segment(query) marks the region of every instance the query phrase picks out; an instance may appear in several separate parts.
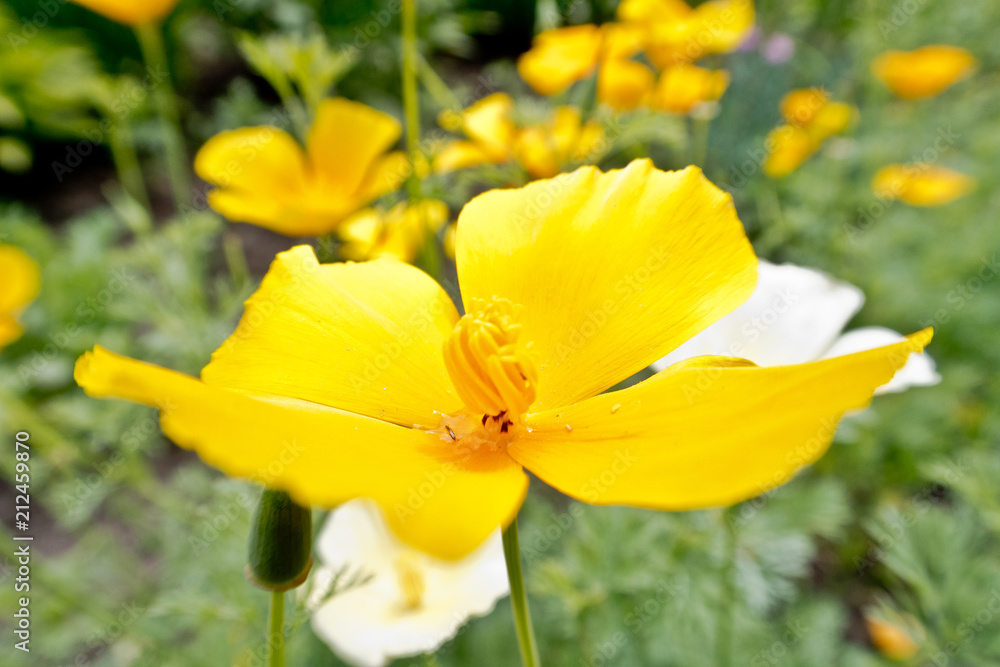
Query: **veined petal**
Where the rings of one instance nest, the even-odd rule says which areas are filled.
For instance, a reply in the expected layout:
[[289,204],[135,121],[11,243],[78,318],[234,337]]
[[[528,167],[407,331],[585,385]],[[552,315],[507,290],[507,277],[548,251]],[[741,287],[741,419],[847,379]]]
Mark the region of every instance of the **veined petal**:
[[575,82],[584,79],[594,71],[601,51],[603,32],[600,27],[588,24],[551,30],[538,34],[531,49],[520,57],[517,64],[518,70],[524,80],[537,92],[543,95],[554,95],[564,91]]
[[708,355],[746,358],[761,366],[774,366],[796,364],[819,360],[838,338],[843,329],[864,303],[864,295],[857,287],[835,280],[823,272],[789,264],[777,265],[761,260],[758,266],[758,281],[754,292],[744,304],[685,343],[669,355],[654,364],[654,368],[661,370],[686,359]]
[[179,0],[144,0],[140,3],[133,0],[71,0],[76,4],[83,6],[112,20],[127,25],[136,26],[160,20],[167,16],[177,4]]
[[637,160],[625,169],[603,173],[590,166],[518,189],[489,191],[468,203],[459,218],[456,246],[459,280],[466,307],[474,300],[506,299],[521,309],[522,337],[538,361],[537,409],[562,406],[598,393],[645,367],[742,303],[752,291],[756,276],[756,259],[728,195],[709,183],[695,166],[676,172],[660,172],[647,160]]
[[[321,102],[307,141],[307,151],[310,163],[318,180],[335,196],[346,200],[362,189],[365,178],[381,156],[397,142],[401,134],[401,124],[391,116],[360,103],[341,98],[333,98]],[[401,183],[403,179],[397,179],[396,188]]]
[[414,267],[387,258],[362,264],[342,263],[319,265],[310,246],[299,246],[278,256],[256,293],[247,301],[246,311],[234,334],[213,354],[212,362],[201,371],[205,384],[250,392],[292,397],[408,426],[438,427],[441,413],[462,408],[443,364],[442,346],[459,317],[450,299],[435,281]]
[[120,398],[160,408],[162,430],[180,446],[196,451],[206,462],[233,476],[247,478],[290,493],[300,504],[334,507],[354,497],[369,497],[379,503],[397,535],[412,546],[442,558],[457,559],[472,551],[500,526],[506,526],[516,514],[527,487],[527,476],[503,451],[491,456],[458,451],[440,434],[409,428],[291,398],[223,389],[182,374],[96,348],[78,361],[74,377],[90,396]]
[[668,510],[682,510],[732,504],[760,494],[787,482],[800,468],[817,460],[831,443],[838,419],[847,411],[867,406],[876,388],[888,382],[914,352],[919,352],[931,339],[931,330],[922,331],[895,345],[804,365],[766,368],[747,366],[745,361],[712,357],[689,360],[628,389],[604,394],[570,406],[527,416],[526,427],[507,452],[540,478],[569,495],[596,504],[622,504]]
[[[907,360],[905,366],[896,373],[892,380],[875,391],[876,395],[900,392],[912,387],[921,386],[932,386],[938,384],[942,377],[937,373],[933,359],[925,352],[912,352]],[[872,326],[849,331],[837,339],[825,354],[823,358],[833,358],[897,343],[906,339],[903,335],[887,328]]]

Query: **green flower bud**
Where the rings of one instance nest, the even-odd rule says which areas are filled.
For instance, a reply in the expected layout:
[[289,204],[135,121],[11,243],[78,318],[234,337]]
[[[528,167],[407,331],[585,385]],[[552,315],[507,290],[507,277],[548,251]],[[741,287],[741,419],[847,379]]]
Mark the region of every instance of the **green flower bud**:
[[247,578],[258,587],[273,591],[282,591],[292,589],[304,583],[311,568],[312,525],[311,510],[296,504],[285,492],[268,489],[264,489],[254,514],[248,542],[248,564],[245,571]]

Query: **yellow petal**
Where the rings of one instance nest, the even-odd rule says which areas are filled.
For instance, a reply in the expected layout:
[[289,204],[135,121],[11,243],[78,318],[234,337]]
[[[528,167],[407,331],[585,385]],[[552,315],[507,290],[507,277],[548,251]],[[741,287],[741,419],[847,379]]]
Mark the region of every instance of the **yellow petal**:
[[596,67],[602,44],[602,30],[597,26],[588,24],[550,30],[537,35],[531,49],[520,57],[517,64],[518,70],[524,80],[537,92],[543,95],[553,95],[563,92],[572,84],[589,76]]
[[292,397],[409,426],[417,424],[436,429],[441,413],[461,409],[444,366],[441,349],[459,317],[449,297],[430,277],[412,266],[386,259],[361,264],[345,263],[319,265],[310,246],[299,246],[278,256],[257,292],[247,302],[246,311],[234,334],[214,353],[211,363],[202,370],[202,379],[209,385],[258,393]]
[[822,107],[808,125],[808,130],[815,140],[822,141],[830,137],[845,131],[850,124],[856,113],[855,107],[841,102],[831,102]]
[[599,72],[597,96],[599,101],[619,111],[625,111],[633,109],[645,103],[653,90],[655,79],[653,71],[645,65],[637,61],[612,59],[604,62]]
[[550,178],[560,173],[560,164],[551,134],[544,127],[528,127],[519,133],[514,148],[517,159],[532,178]]
[[909,52],[897,51],[888,51],[880,55],[872,64],[872,73],[896,95],[905,99],[920,99],[934,96],[971,74],[977,63],[976,58],[966,49],[948,45],[930,45]]
[[338,231],[343,243],[340,254],[345,258],[361,261],[382,258],[390,258],[409,263],[413,261],[428,239],[447,223],[449,216],[448,205],[438,200],[425,199],[416,203],[401,202],[385,213],[373,209],[369,209],[345,221]]
[[478,101],[463,111],[461,115],[461,126],[466,135],[482,149],[491,158],[491,162],[504,162],[507,158],[516,129],[509,117],[513,109],[513,101],[506,93],[494,93]]
[[865,623],[872,642],[881,653],[893,660],[904,661],[911,659],[919,652],[920,646],[914,638],[914,634],[919,634],[920,626],[912,616],[901,617],[893,621],[870,612],[865,614]]
[[707,181],[695,166],[676,172],[660,172],[647,160],[637,160],[622,170],[602,173],[590,166],[518,189],[489,191],[468,203],[459,218],[456,242],[458,274],[464,301],[504,299],[521,308],[522,341],[528,343],[540,366],[536,409],[566,405],[606,389],[653,362],[741,304],[754,289],[757,262],[729,196]]
[[0,244],[0,276],[2,280],[0,284],[0,315],[10,315],[18,312],[34,300],[39,293],[41,282],[40,270],[38,264],[26,253],[16,246],[5,244]]
[[802,127],[809,125],[816,116],[827,104],[829,100],[829,93],[821,88],[810,88],[791,91],[784,96],[780,103],[781,114],[790,125]]
[[729,74],[724,71],[714,71],[687,64],[678,64],[668,69],[662,74],[653,97],[653,108],[680,114],[690,113],[698,104],[717,100],[722,96],[729,84]]
[[179,0],[145,0],[141,1],[131,0],[71,0],[76,4],[83,6],[112,20],[126,25],[135,26],[160,20],[168,15],[177,4]]
[[582,403],[527,416],[526,428],[507,451],[526,468],[566,494],[596,504],[622,504],[668,510],[684,510],[737,503],[786,483],[800,468],[817,460],[831,443],[838,419],[847,411],[867,406],[876,388],[888,382],[913,352],[919,352],[932,338],[928,329],[898,344],[819,362],[783,367],[757,367],[745,361],[705,356],[682,362],[633,387],[596,396]]
[[229,474],[289,492],[300,504],[333,507],[355,497],[370,497],[380,504],[395,532],[411,545],[439,557],[453,559],[464,556],[479,545],[499,526],[506,526],[516,514],[527,488],[527,477],[503,451],[492,454],[458,451],[447,436],[407,428],[298,400],[233,391],[209,385],[185,375],[95,348],[78,360],[74,378],[91,396],[120,398],[160,408],[162,430],[178,445],[196,451],[206,462]]
[[[365,178],[376,163],[399,139],[401,132],[400,123],[393,117],[362,104],[341,98],[331,98],[321,103],[307,141],[307,151],[310,163],[317,179],[323,187],[340,199],[350,199],[366,188]],[[396,179],[397,188],[403,179]],[[358,206],[368,204],[369,199]]]
[[604,30],[601,52],[601,57],[604,62],[611,60],[625,60],[639,53],[644,47],[647,36],[647,31],[644,26],[630,23],[608,23],[603,26]]
[[647,53],[657,67],[665,69],[673,65],[692,62],[710,54],[731,52],[740,46],[753,28],[755,17],[753,2],[749,0],[717,0],[699,5],[697,9],[684,16],[650,23]]
[[769,152],[763,164],[764,173],[773,178],[781,178],[791,173],[819,149],[819,144],[806,129],[789,125],[783,125],[771,131],[768,135],[765,144]]
[[912,206],[928,207],[945,205],[971,192],[976,184],[975,179],[956,171],[926,163],[914,163],[909,165],[898,164],[888,165],[877,172],[873,180],[872,186],[875,193],[885,199],[898,199]]
[[479,145],[473,142],[460,140],[455,140],[445,145],[436,155],[433,162],[435,172],[441,174],[463,169],[495,163],[493,157]]
[[617,11],[617,18],[624,22],[633,22],[643,24],[672,22],[689,17],[692,13],[692,9],[682,0],[623,0],[619,5]]
[[526,128],[520,132],[514,145],[514,152],[524,168],[534,178],[548,178],[556,175],[569,163],[575,161],[590,161],[597,158],[604,144],[604,133],[600,123],[592,120],[583,126],[580,110],[569,105],[556,108],[545,125]]

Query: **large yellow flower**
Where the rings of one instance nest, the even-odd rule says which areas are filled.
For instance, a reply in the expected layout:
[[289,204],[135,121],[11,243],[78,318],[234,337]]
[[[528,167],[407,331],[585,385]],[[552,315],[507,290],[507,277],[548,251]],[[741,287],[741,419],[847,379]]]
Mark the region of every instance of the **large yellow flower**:
[[971,74],[977,62],[976,58],[966,49],[948,45],[930,45],[909,52],[899,51],[888,51],[880,55],[872,64],[872,73],[897,96],[906,99],[920,99],[934,96]]
[[338,234],[342,242],[341,255],[349,260],[366,260],[388,257],[412,263],[430,236],[436,233],[448,222],[449,214],[448,206],[443,201],[426,199],[416,203],[402,202],[387,211],[375,208],[366,209],[348,218],[338,229]]
[[569,163],[595,162],[606,147],[604,131],[599,121],[593,119],[583,124],[580,111],[576,107],[565,106],[555,109],[548,123],[522,129],[513,147],[519,161],[532,178],[545,178],[555,176]]
[[120,23],[132,26],[136,26],[160,20],[167,16],[178,5],[178,0],[70,0],[76,4],[83,6],[110,19]]
[[441,173],[488,164],[502,164],[511,158],[511,147],[517,130],[510,116],[514,106],[513,101],[507,93],[494,93],[476,102],[461,112],[447,111],[442,113],[439,122],[444,128],[454,132],[462,131],[469,140],[454,140],[444,146],[433,159],[434,171]]
[[687,114],[700,104],[716,101],[722,96],[729,84],[729,75],[727,71],[705,69],[694,65],[678,64],[667,69],[661,76],[653,97],[652,104],[653,108],[680,114]]
[[568,495],[591,503],[680,510],[734,503],[778,486],[825,452],[841,414],[862,407],[931,336],[927,330],[894,345],[813,363],[760,368],[744,360],[710,356],[685,360],[628,389],[601,393],[652,363],[739,305],[754,289],[757,261],[729,197],[706,180],[697,168],[663,173],[643,159],[605,174],[591,167],[516,189],[490,191],[469,202],[459,217],[456,264],[466,314],[460,317],[445,291],[417,268],[387,259],[358,264],[319,265],[310,247],[300,246],[278,256],[232,337],[217,351],[199,379],[96,349],[79,360],[75,377],[91,396],[124,398],[160,408],[162,428],[173,440],[231,475],[262,479],[308,505],[335,506],[358,495],[378,501],[397,535],[420,550],[451,559],[465,555],[515,517],[528,488],[527,469]]
[[24,332],[17,319],[24,308],[36,298],[40,288],[40,271],[36,262],[20,249],[12,245],[0,244],[0,350],[19,338]]
[[195,158],[195,169],[200,178],[219,187],[208,194],[211,207],[231,220],[256,224],[290,236],[322,235],[334,231],[341,221],[382,195],[398,189],[409,173],[408,160],[403,152],[386,153],[400,139],[400,123],[390,116],[359,103],[337,98],[324,101],[320,106],[304,150],[292,136],[275,127],[244,128],[221,133],[207,142]]
[[911,206],[929,207],[945,205],[973,191],[976,183],[975,179],[956,171],[927,163],[917,163],[908,164],[893,164],[880,169],[873,178],[872,189],[880,197],[893,200],[898,199]]

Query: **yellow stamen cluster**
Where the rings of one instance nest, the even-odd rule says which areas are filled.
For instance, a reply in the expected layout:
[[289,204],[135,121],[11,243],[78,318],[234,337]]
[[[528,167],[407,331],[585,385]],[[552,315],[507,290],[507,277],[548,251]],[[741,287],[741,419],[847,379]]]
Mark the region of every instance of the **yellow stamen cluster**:
[[505,299],[495,299],[487,303],[480,301],[469,305],[476,310],[463,316],[444,345],[444,361],[456,391],[470,412],[488,417],[493,417],[508,423],[525,413],[536,398],[537,369],[524,344],[519,340],[523,329],[517,322],[518,309]]
[[420,567],[419,558],[415,553],[407,551],[399,555],[395,563],[397,579],[402,595],[404,607],[409,610],[420,608],[426,585],[423,574]]

